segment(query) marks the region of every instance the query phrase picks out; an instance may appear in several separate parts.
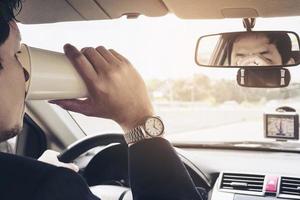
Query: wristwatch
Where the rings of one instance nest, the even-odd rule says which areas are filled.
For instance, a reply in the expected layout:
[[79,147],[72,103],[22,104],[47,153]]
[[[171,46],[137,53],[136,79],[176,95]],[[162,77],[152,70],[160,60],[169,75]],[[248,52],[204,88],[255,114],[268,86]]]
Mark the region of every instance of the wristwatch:
[[127,144],[133,144],[143,140],[152,138],[157,137],[161,137],[164,133],[164,125],[162,121],[159,117],[155,116],[151,116],[153,117],[147,117],[143,123],[143,124],[138,126],[131,130],[125,133],[124,137]]

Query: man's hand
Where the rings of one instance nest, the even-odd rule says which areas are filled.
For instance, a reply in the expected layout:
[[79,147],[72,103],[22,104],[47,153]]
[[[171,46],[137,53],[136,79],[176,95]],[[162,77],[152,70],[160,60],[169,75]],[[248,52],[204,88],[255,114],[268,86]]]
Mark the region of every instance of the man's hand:
[[104,47],[100,46],[95,49],[93,48],[85,48],[81,50],[81,52],[71,45],[68,44],[63,47],[66,55],[82,77],[87,87],[90,96],[84,100],[72,99],[74,100],[60,100],[50,101],[50,103],[54,103],[65,109],[91,116],[111,119],[115,121],[126,131],[136,127],[145,117],[153,115],[153,109],[144,81],[128,60],[114,50],[106,50]]
[[42,162],[43,162],[54,165],[54,166],[68,168],[76,172],[80,171],[79,170],[78,166],[72,163],[64,163],[59,161],[57,157],[59,154],[58,152],[50,150],[46,150],[38,160]]

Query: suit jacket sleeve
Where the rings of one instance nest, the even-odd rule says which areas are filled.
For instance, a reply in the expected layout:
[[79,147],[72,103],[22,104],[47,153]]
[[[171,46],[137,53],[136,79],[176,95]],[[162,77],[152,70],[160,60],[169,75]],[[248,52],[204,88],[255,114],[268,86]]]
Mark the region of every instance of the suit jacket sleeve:
[[46,176],[46,180],[43,182],[42,186],[36,194],[35,197],[36,200],[101,200],[92,194],[83,178],[76,173],[68,169],[62,168],[58,168],[50,174]]
[[202,198],[197,191],[195,186],[185,167],[176,153],[172,146],[167,140],[160,138],[152,138],[154,139],[145,140],[133,145],[129,149],[129,170],[131,187],[134,199],[135,200],[151,200],[155,199],[172,200],[201,200]]
[[68,169],[55,167],[55,166],[44,163],[31,159],[4,153],[0,153],[0,186],[1,200],[18,200],[22,199],[39,200],[70,200],[68,199],[77,200],[100,200],[92,194],[89,189],[83,178],[76,173]]

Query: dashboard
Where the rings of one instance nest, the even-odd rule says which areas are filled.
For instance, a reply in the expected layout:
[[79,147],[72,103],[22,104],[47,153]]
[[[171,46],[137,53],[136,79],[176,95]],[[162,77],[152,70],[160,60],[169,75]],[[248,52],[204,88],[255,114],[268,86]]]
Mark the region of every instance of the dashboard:
[[[282,199],[300,199],[300,154],[296,153],[241,150],[212,149],[200,148],[176,148],[177,152],[184,163],[193,180],[201,193],[209,199],[216,200],[244,200],[265,199],[269,200]],[[109,191],[106,186],[101,187],[101,185],[113,185],[112,189],[115,194],[118,190],[121,193],[129,191],[129,183],[127,169],[127,150],[125,146],[119,145],[112,145],[97,151],[97,153],[90,153],[77,159],[78,164],[86,165],[82,174],[86,179],[88,183],[96,193],[103,193],[103,191]],[[123,187],[126,189],[121,189],[117,187]]]
[[211,181],[213,185],[210,198],[213,200],[240,200],[263,199],[300,199],[300,154],[294,153],[274,152],[252,151],[224,150],[220,149],[216,150],[210,149],[184,149],[184,155],[196,165]]

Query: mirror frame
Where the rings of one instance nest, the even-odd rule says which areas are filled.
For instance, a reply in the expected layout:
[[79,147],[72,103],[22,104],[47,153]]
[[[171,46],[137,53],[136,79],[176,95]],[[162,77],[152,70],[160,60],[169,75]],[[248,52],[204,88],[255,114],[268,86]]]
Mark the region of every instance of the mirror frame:
[[[245,68],[242,66],[217,66],[205,65],[198,63],[197,56],[198,51],[200,42],[201,39],[207,37],[219,35],[224,34],[235,34],[251,32],[259,32],[264,33],[275,32],[279,32],[290,33],[296,36],[298,42],[299,52],[300,50],[300,40],[299,36],[296,32],[292,31],[273,30],[271,31],[245,31],[231,32],[227,32],[212,34],[202,36],[197,40],[195,52],[194,57],[194,59],[197,65],[201,67],[218,68]],[[300,63],[296,64],[284,65],[264,66],[260,66],[262,68],[268,68],[272,67],[275,68],[290,67],[294,67],[300,65]],[[246,67],[250,69],[253,68],[257,68],[258,66],[248,66]]]

